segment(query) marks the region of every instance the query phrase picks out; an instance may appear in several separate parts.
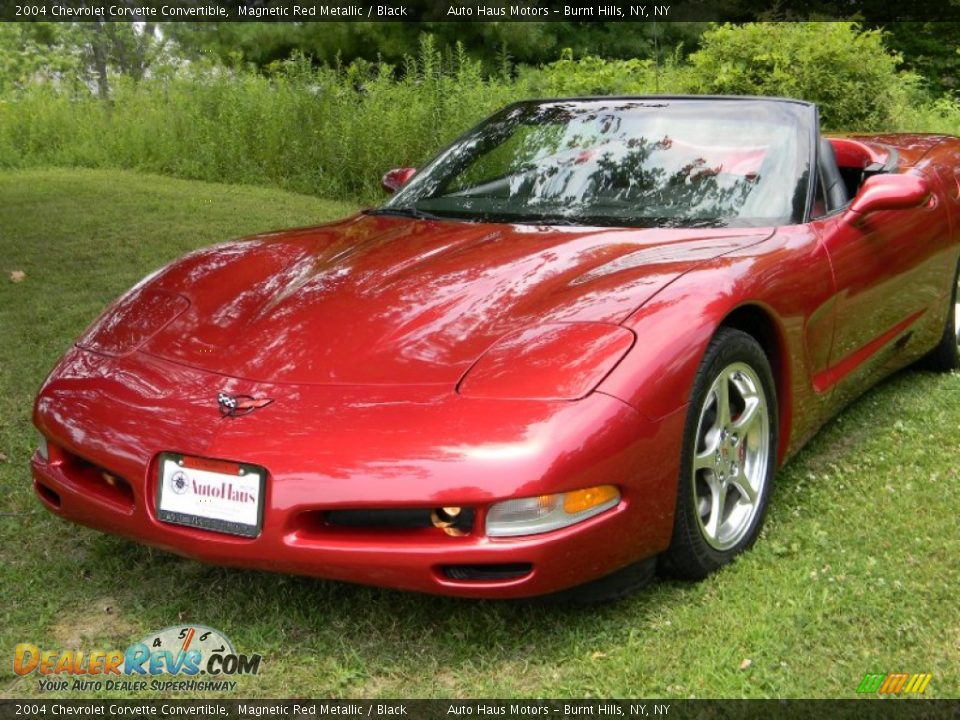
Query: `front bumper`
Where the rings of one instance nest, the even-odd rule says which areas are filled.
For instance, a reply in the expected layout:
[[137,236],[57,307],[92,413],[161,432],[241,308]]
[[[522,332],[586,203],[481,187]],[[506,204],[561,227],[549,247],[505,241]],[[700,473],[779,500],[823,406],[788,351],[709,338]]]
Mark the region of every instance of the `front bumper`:
[[[50,442],[49,461],[35,454],[32,460],[33,485],[46,508],[66,519],[206,562],[307,575],[433,593],[481,597],[524,597],[553,592],[597,578],[664,550],[671,535],[683,412],[651,423],[620,400],[598,393],[576,402],[466,400],[443,387],[365,388],[271,385],[215,376],[139,353],[119,361],[72,349],[40,390],[33,421]],[[165,523],[156,518],[157,456],[165,451],[257,464],[268,470],[262,532],[252,539]],[[499,500],[577,489],[600,484],[617,485],[623,496],[618,506],[576,525],[535,536],[490,539],[483,533],[485,509]],[[473,531],[456,538],[437,528],[398,529],[333,527],[323,522],[325,511],[440,507],[453,505],[475,510]],[[218,390],[274,398],[272,405],[243,418],[221,418],[215,401]],[[493,572],[471,577],[459,568],[513,568],[506,576]]]

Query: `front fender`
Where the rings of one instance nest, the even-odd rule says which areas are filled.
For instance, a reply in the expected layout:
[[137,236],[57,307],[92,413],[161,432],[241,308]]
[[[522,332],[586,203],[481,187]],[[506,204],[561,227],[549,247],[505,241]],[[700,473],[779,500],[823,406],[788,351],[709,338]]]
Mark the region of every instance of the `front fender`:
[[[660,291],[622,324],[637,334],[636,346],[597,389],[627,402],[652,421],[664,417],[689,403],[697,369],[716,330],[723,324],[739,327],[757,336],[770,358],[777,384],[781,426],[781,459],[796,450],[830,415],[829,397],[815,391],[811,378],[828,363],[834,318],[834,291],[829,261],[815,234],[806,226],[781,229],[771,242],[717,259],[686,274]],[[751,315],[762,323],[745,322]]]
[[696,276],[702,274],[694,272],[682,277],[647,303],[622,324],[636,333],[637,341],[632,352],[617,365],[598,387],[598,391],[611,395],[629,404],[650,420],[665,417],[688,403],[696,372],[710,340],[726,313],[701,304],[702,278],[697,281]]

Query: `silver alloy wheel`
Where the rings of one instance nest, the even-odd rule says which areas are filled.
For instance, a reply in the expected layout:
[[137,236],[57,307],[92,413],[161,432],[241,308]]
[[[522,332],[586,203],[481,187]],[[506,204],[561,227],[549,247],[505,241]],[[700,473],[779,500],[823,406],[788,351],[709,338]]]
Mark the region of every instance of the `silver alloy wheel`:
[[769,411],[762,383],[756,372],[747,364],[738,361],[724,368],[713,382],[702,408],[698,422],[692,472],[693,494],[698,525],[705,541],[714,549],[723,551],[734,547],[746,537],[760,508],[767,478],[770,455],[770,424]]

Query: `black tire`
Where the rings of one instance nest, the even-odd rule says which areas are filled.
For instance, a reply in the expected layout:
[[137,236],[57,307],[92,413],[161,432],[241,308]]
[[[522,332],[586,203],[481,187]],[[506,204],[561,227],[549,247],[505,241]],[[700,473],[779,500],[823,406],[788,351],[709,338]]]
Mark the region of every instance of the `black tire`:
[[960,369],[960,335],[956,323],[957,313],[958,287],[960,283],[960,266],[958,266],[953,285],[944,331],[937,346],[917,362],[920,368],[938,372],[949,372]]
[[[762,348],[752,336],[736,329],[721,327],[711,341],[702,360],[695,380],[685,426],[672,543],[661,559],[661,566],[667,573],[683,579],[700,580],[729,562],[755,542],[763,523],[776,469],[778,430],[778,406],[770,363]],[[696,474],[693,465],[695,456],[700,458]],[[726,395],[724,414],[720,395]]]
[[658,560],[654,557],[627,566],[608,575],[568,589],[555,592],[536,598],[541,602],[552,604],[587,605],[612,601],[630,595],[647,585],[654,577]]

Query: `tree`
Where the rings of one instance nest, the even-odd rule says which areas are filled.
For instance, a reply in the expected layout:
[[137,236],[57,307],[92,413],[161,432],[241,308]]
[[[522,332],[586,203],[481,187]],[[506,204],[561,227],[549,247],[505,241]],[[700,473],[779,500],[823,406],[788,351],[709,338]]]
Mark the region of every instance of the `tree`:
[[707,23],[457,22],[439,22],[426,20],[421,22],[227,23],[163,23],[162,32],[176,40],[187,57],[214,57],[229,63],[246,62],[261,68],[302,54],[321,64],[349,63],[356,58],[400,64],[404,57],[416,53],[420,34],[432,34],[438,47],[453,47],[459,42],[470,56],[482,60],[488,72],[499,71],[505,52],[518,64],[540,64],[556,60],[567,47],[577,56],[590,55],[619,59],[653,58],[657,49],[670,49],[682,45],[686,53],[694,50]]
[[68,43],[63,42],[66,26],[56,23],[37,22],[33,23],[0,23],[0,93],[6,93],[20,88],[33,80],[46,79],[76,78],[81,64],[80,59]]
[[165,49],[165,43],[159,35],[156,23],[108,22],[101,18],[91,22],[59,23],[0,23],[0,92],[10,91],[28,82],[37,80],[95,88],[102,99],[108,98],[110,91],[110,74],[115,73],[126,75],[136,81],[142,79]]

